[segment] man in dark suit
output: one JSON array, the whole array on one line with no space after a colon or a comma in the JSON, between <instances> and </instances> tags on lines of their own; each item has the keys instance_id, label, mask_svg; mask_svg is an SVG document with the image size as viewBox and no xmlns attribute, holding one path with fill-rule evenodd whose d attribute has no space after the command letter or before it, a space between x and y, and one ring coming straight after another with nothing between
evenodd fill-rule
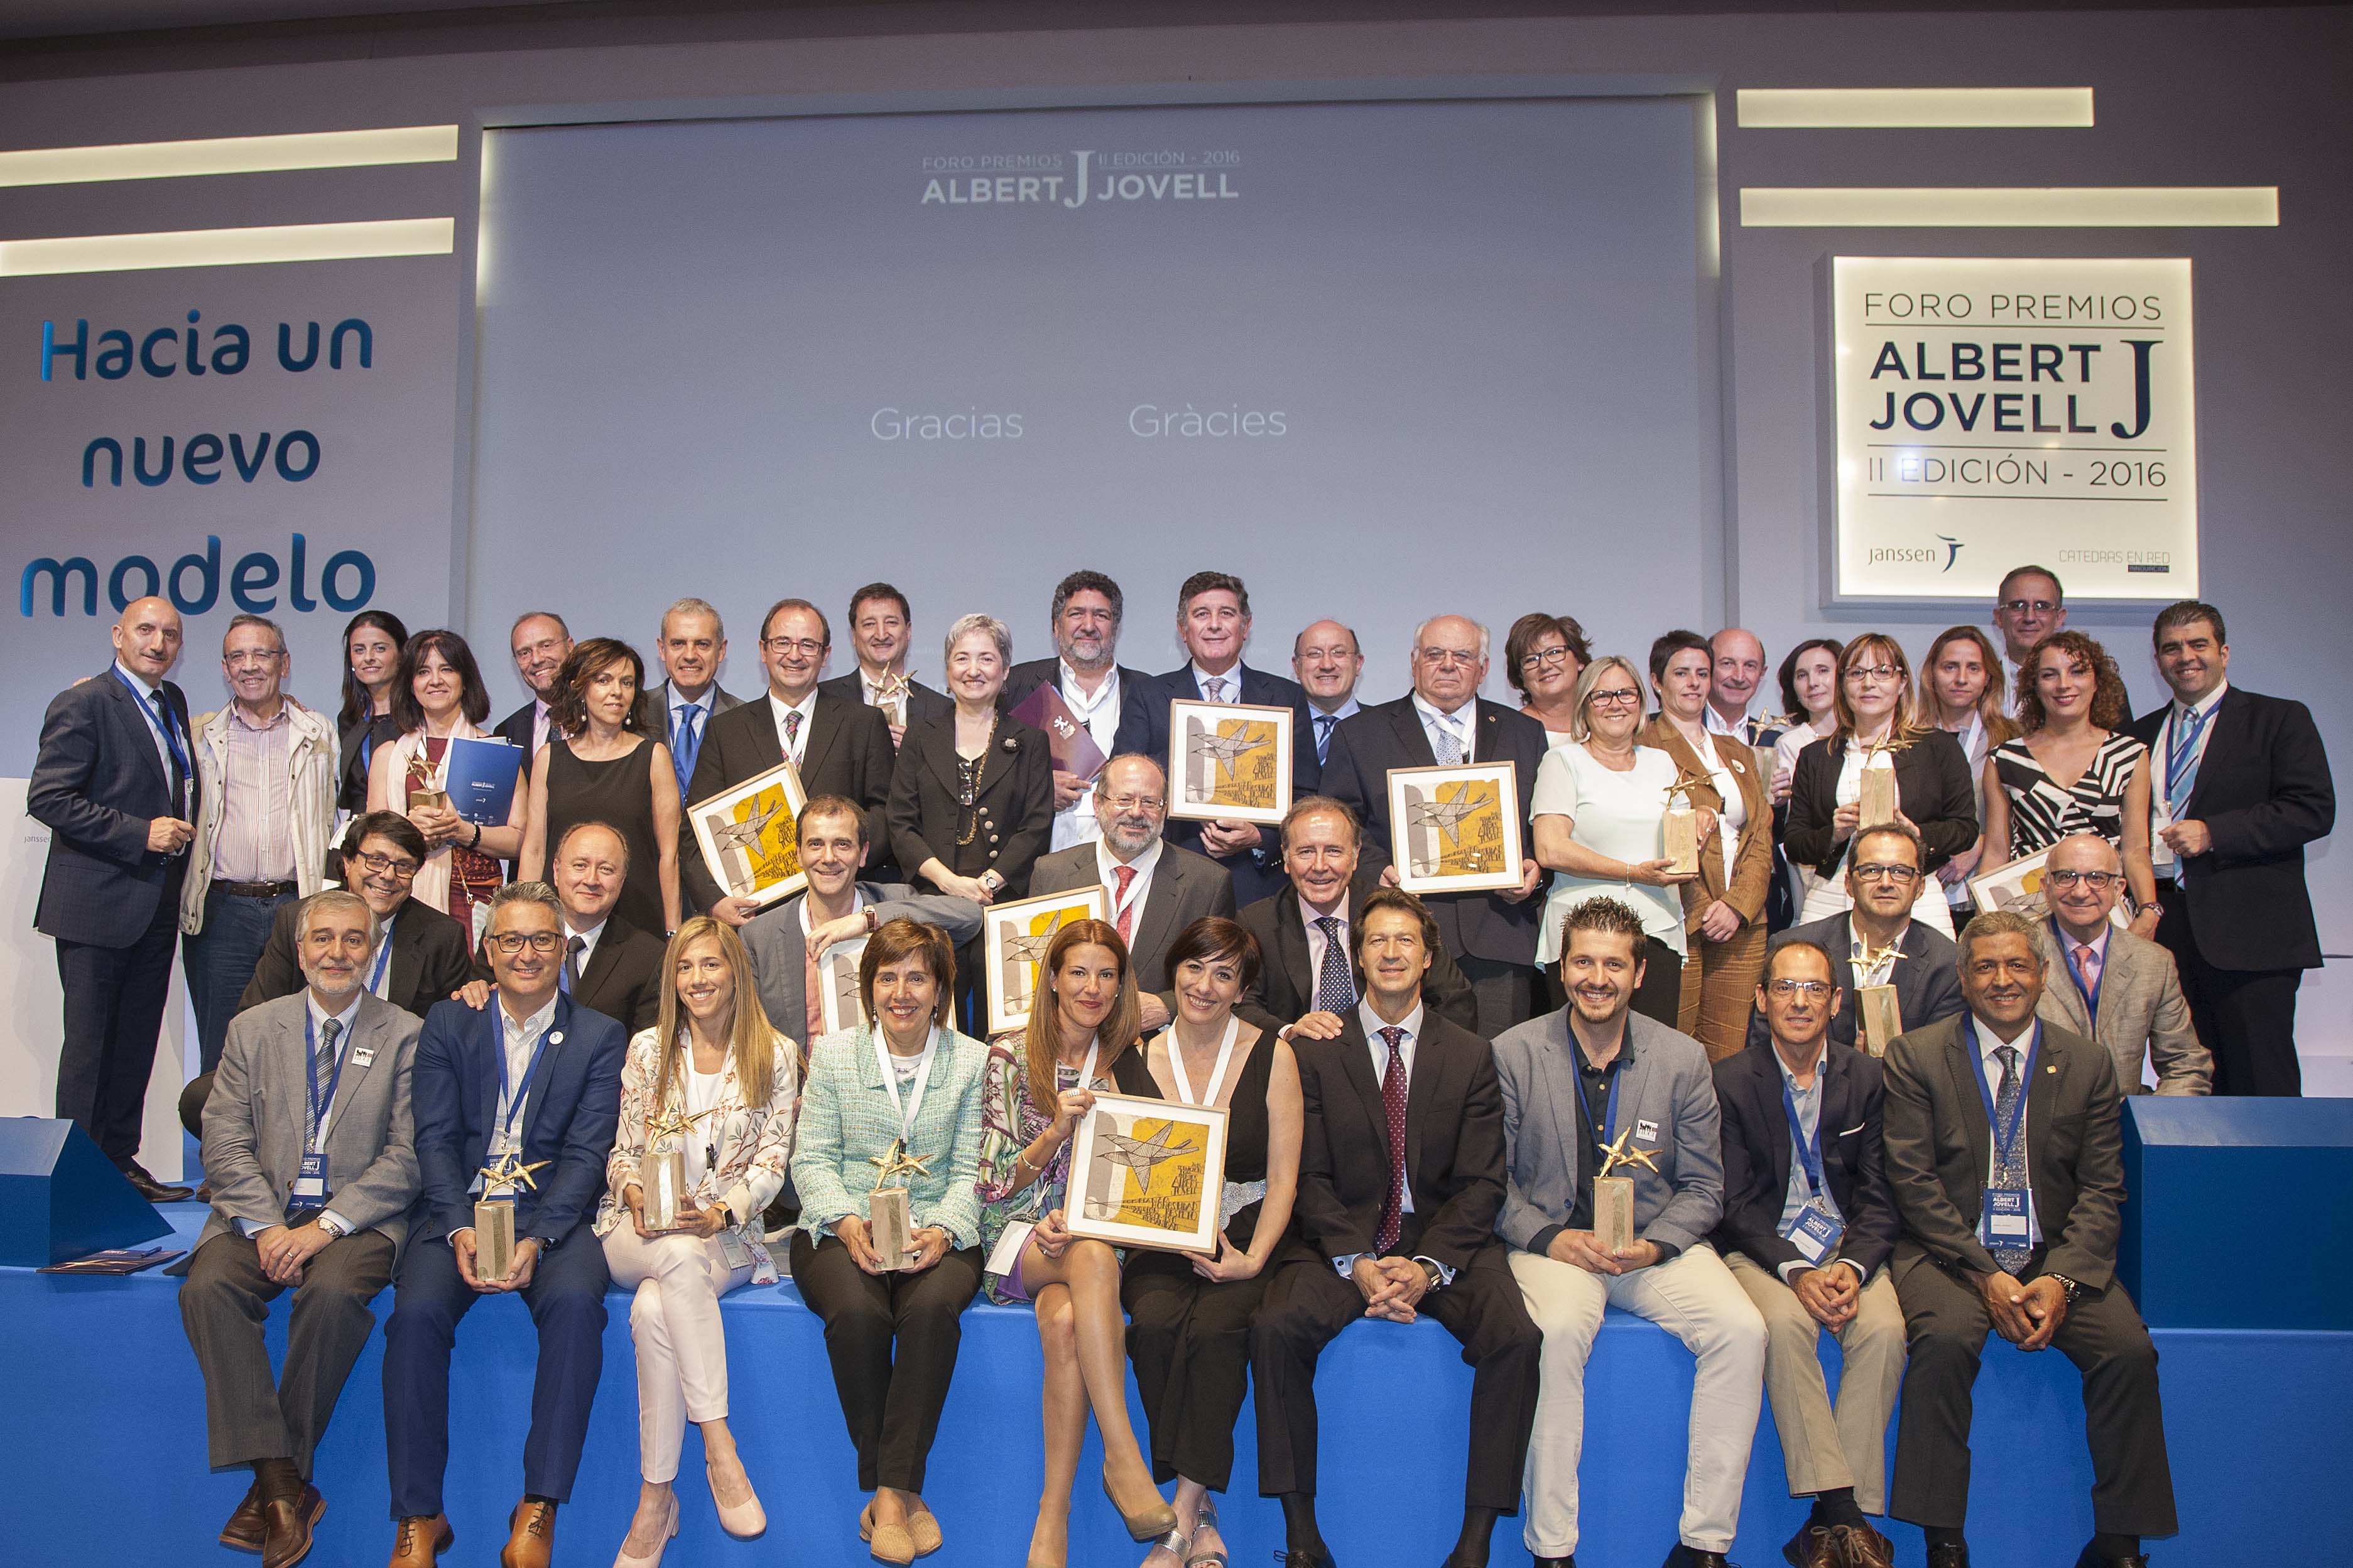
<instances>
[{"instance_id":1,"label":"man in dark suit","mask_svg":"<svg viewBox=\"0 0 2353 1568\"><path fill-rule=\"evenodd\" d=\"M1295 1223L1314 1253L1278 1268L1251 1330L1253 1380L1257 1394L1261 1494L1282 1499L1293 1568L1327 1568L1331 1560L1314 1517L1318 1436L1313 1378L1322 1349L1351 1323L1368 1319L1409 1323L1426 1312L1457 1338L1474 1373L1463 1526L1449 1568L1484 1568L1494 1520L1516 1512L1534 1415L1541 1341L1493 1228L1506 1189L1501 1093L1487 1042L1428 1010L1419 987L1438 946L1437 922L1412 895L1384 889L1368 897L1353 929L1366 990L1336 1037L1295 1042L1304 1116Z\"/></svg>"},{"instance_id":2,"label":"man in dark suit","mask_svg":"<svg viewBox=\"0 0 2353 1568\"><path fill-rule=\"evenodd\" d=\"M1171 1016L1166 955L1176 938L1197 919L1212 914L1231 919L1237 912L1231 874L1222 866L1161 837L1166 816L1166 780L1160 763L1142 755L1122 755L1104 764L1093 784L1095 816L1103 835L1095 841L1041 857L1033 866L1029 889L1032 896L1103 886L1111 910L1110 920L1128 945L1146 1031L1165 1026Z\"/></svg>"},{"instance_id":3,"label":"man in dark suit","mask_svg":"<svg viewBox=\"0 0 2353 1568\"><path fill-rule=\"evenodd\" d=\"M1894 1547L1865 1516L1885 1514L1885 1435L1905 1364L1905 1321L1887 1265L1899 1226L1884 1171L1880 1063L1829 1038L1828 1025L1841 1008L1836 962L1819 943L1799 939L1775 944L1757 991L1768 1037L1715 1064L1714 1076L1721 1116L1725 1184L1723 1215L1710 1238L1767 1324L1765 1382L1779 1435L1790 1495L1812 1499L1811 1513L1783 1552L1796 1568L1890 1568ZM1843 1363L1835 1410L1816 1351L1823 1330L1838 1338Z\"/></svg>"},{"instance_id":4,"label":"man in dark suit","mask_svg":"<svg viewBox=\"0 0 2353 1568\"><path fill-rule=\"evenodd\" d=\"M1116 582L1098 571L1082 570L1070 574L1057 585L1051 605L1050 629L1058 656L1013 665L999 698L999 707L1010 713L1043 685L1052 684L1074 721L1084 727L1094 746L1106 761L1114 754L1123 716L1134 705L1148 677L1115 662L1115 650L1124 612L1124 596ZM1097 837L1091 777L1057 767L1053 774L1054 815L1050 850L1063 850Z\"/></svg>"},{"instance_id":5,"label":"man in dark suit","mask_svg":"<svg viewBox=\"0 0 2353 1568\"><path fill-rule=\"evenodd\" d=\"M1458 763L1514 763L1523 844L1527 846L1535 773L1548 744L1544 726L1522 713L1476 697L1487 671L1489 638L1485 628L1462 616L1442 616L1418 627L1411 657L1413 691L1405 698L1366 708L1336 728L1324 773L1324 791L1347 805L1364 826L1366 865L1394 883L1388 773L1392 769ZM1544 872L1524 851L1519 885L1501 891L1435 894L1426 900L1440 924L1445 945L1471 981L1478 1004L1479 1033L1491 1038L1534 1014L1533 979Z\"/></svg>"},{"instance_id":6,"label":"man in dark suit","mask_svg":"<svg viewBox=\"0 0 2353 1568\"><path fill-rule=\"evenodd\" d=\"M56 1114L80 1127L150 1202L185 1201L193 1190L158 1183L138 1162L143 1111L174 956L187 850L200 806L185 695L164 678L180 656L183 632L179 615L164 599L147 596L127 605L111 630L115 659L106 669L56 696L47 710L26 799L27 814L50 830L50 844L34 924L55 941L63 996L63 1035L57 1078Z\"/></svg>"},{"instance_id":7,"label":"man in dark suit","mask_svg":"<svg viewBox=\"0 0 2353 1568\"><path fill-rule=\"evenodd\" d=\"M1963 1528L1969 1491L1972 1389L1989 1328L2029 1352L2055 1345L2081 1370L2094 1476L2094 1535L2077 1565L2146 1564L2139 1538L2175 1533L2177 1520L2162 1426L2155 1348L2137 1310L2114 1276L2123 1189L2119 1094L2112 1058L2099 1045L2035 1016L2047 975L2030 920L2004 910L1977 915L1960 933L1960 973L1968 1009L1961 1016L1910 1031L1894 1042L1885 1058L1884 1142L1887 1170L1903 1226L1892 1266L1911 1342L1901 1404L1891 1512L1925 1528L1929 1568L1968 1568Z\"/></svg>"},{"instance_id":8,"label":"man in dark suit","mask_svg":"<svg viewBox=\"0 0 2353 1568\"><path fill-rule=\"evenodd\" d=\"M739 707L742 700L725 691L716 683L727 647L723 620L715 608L702 599L691 597L675 601L665 612L659 629L657 654L667 679L641 695L640 722L648 733L664 735L671 754L683 803L691 804L690 790L702 740L715 716Z\"/></svg>"},{"instance_id":9,"label":"man in dark suit","mask_svg":"<svg viewBox=\"0 0 2353 1568\"><path fill-rule=\"evenodd\" d=\"M1313 795L1293 804L1279 834L1287 879L1279 892L1243 908L1237 918L1258 940L1263 959L1259 977L1240 1000L1237 1011L1249 1021L1284 1037L1332 1038L1362 996L1365 979L1356 963L1351 920L1381 884L1376 873L1359 868L1360 836L1354 816L1337 801ZM1422 997L1432 1011L1462 1028L1475 1030L1476 1010L1470 984L1441 943L1431 952L1431 966L1419 984Z\"/></svg>"},{"instance_id":10,"label":"man in dark suit","mask_svg":"<svg viewBox=\"0 0 2353 1568\"><path fill-rule=\"evenodd\" d=\"M1229 574L1201 571L1179 586L1176 634L1192 656L1187 665L1148 680L1123 711L1113 750L1167 760L1170 750L1169 703L1181 700L1291 708L1293 712L1293 798L1316 792L1320 773L1305 693L1293 679L1251 668L1241 661L1252 624L1246 588L1241 580ZM1246 822L1171 819L1165 831L1171 841L1210 857L1233 873L1237 900L1245 904L1273 894L1282 883L1271 834Z\"/></svg>"},{"instance_id":11,"label":"man in dark suit","mask_svg":"<svg viewBox=\"0 0 2353 1568\"><path fill-rule=\"evenodd\" d=\"M530 768L549 734L549 711L562 668L575 643L563 618L551 612L532 611L517 618L511 630L511 649L519 676L533 694L533 700L501 721L492 733L521 748L523 783L528 784Z\"/></svg>"},{"instance_id":12,"label":"man in dark suit","mask_svg":"<svg viewBox=\"0 0 2353 1568\"><path fill-rule=\"evenodd\" d=\"M564 942L558 989L575 1003L618 1022L632 1036L656 1026L662 992L667 942L614 914L628 869L627 844L617 832L599 822L582 822L567 829L550 865L550 879L562 908ZM493 993L487 969L480 968L458 994L468 1005L481 1011Z\"/></svg>"},{"instance_id":13,"label":"man in dark suit","mask_svg":"<svg viewBox=\"0 0 2353 1568\"><path fill-rule=\"evenodd\" d=\"M779 601L764 618L760 642L769 681L765 694L712 720L700 752L686 801L700 802L791 760L807 799L821 795L847 795L866 813L870 843L888 842L885 816L896 758L886 720L878 710L819 689L818 678L830 647L829 625L814 605L797 598ZM679 859L683 889L689 904L739 928L759 910L750 900L723 895L706 865L691 824L682 821Z\"/></svg>"},{"instance_id":14,"label":"man in dark suit","mask_svg":"<svg viewBox=\"0 0 2353 1568\"><path fill-rule=\"evenodd\" d=\"M909 679L906 668L912 629L912 610L902 593L890 584L878 581L854 592L849 613L850 637L858 667L842 676L821 683L820 689L880 710L886 718L894 752L902 743L907 728L953 710L954 702L944 692Z\"/></svg>"},{"instance_id":15,"label":"man in dark suit","mask_svg":"<svg viewBox=\"0 0 2353 1568\"><path fill-rule=\"evenodd\" d=\"M383 1386L393 1513L397 1521L393 1568L429 1568L454 1540L441 1506L448 1452L448 1366L459 1321L483 1295L522 1295L539 1335L538 1367L523 1460L523 1497L513 1513L502 1568L546 1568L552 1554L556 1507L569 1498L600 1370L608 1271L591 1226L617 1129L627 1037L621 1026L559 994L564 921L557 894L544 883L518 883L494 895L487 942L498 987L496 1005L480 1014L457 1002L438 1005L427 1015L417 1046L413 1082L415 1143L420 1183L386 1333ZM515 1253L503 1279L478 1276L475 1217L485 1166L531 1171L512 1194Z\"/></svg>"},{"instance_id":16,"label":"man in dark suit","mask_svg":"<svg viewBox=\"0 0 2353 1568\"><path fill-rule=\"evenodd\" d=\"M1903 1027L1908 1029L1958 1015L1964 1008L1954 944L1941 933L1910 918L1919 886L1921 844L1915 833L1900 824L1884 824L1860 832L1852 844L1843 879L1852 908L1837 915L1791 928L1773 937L1767 954L1790 942L1806 942L1830 953L1844 1003L1829 1020L1829 1039L1875 1057L1883 1053L1888 1041L1867 1042L1857 993L1866 986L1892 985ZM1750 1014L1746 1044L1753 1048L1770 1042L1768 1022L1761 1006Z\"/></svg>"},{"instance_id":17,"label":"man in dark suit","mask_svg":"<svg viewBox=\"0 0 2353 1568\"><path fill-rule=\"evenodd\" d=\"M2322 954L2304 871L2304 846L2333 830L2335 792L2322 740L2304 704L2235 689L2226 680L2230 656L2221 613L2211 605L2187 600L2159 612L2154 630L2157 660L2175 700L2135 721L2130 731L2150 748L2151 848L2162 912L2156 939L2174 953L2197 1032L2212 1053L2214 1094L2295 1095L2302 1091L2295 1037L2295 997L2303 971L2321 967Z\"/></svg>"}]
</instances>

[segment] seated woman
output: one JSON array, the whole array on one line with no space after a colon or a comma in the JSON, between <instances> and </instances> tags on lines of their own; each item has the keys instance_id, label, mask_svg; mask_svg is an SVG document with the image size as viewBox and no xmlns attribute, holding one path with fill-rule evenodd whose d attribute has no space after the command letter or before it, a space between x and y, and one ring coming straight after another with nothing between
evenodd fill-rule
<instances>
[{"instance_id":1,"label":"seated woman","mask_svg":"<svg viewBox=\"0 0 2353 1568\"><path fill-rule=\"evenodd\" d=\"M1085 919L1061 926L1048 945L1027 1030L992 1047L983 1097L983 1139L979 1164L982 1239L990 1262L983 1282L994 1301L1033 1304L1045 1364L1042 1401L1046 1476L1028 1557L1029 1568L1060 1568L1068 1561L1068 1510L1091 1406L1103 1442L1103 1487L1138 1541L1165 1536L1176 1523L1175 1511L1158 1497L1128 1418L1119 1258L1105 1241L1073 1238L1064 1226L1071 1140L1099 1089L1113 1088L1114 1068L1136 1041L1140 1005L1126 947L1108 922Z\"/></svg>"},{"instance_id":2,"label":"seated woman","mask_svg":"<svg viewBox=\"0 0 2353 1568\"><path fill-rule=\"evenodd\" d=\"M774 1284L778 1273L761 1237L760 1215L786 1178L799 1089L797 1046L773 1027L762 1008L745 950L735 931L707 916L695 916L670 942L659 1024L633 1039L624 1069L617 1140L607 1163L608 1191L595 1224L615 1283L636 1289L630 1312L640 1407L641 1499L616 1568L657 1564L678 1529L679 1508L673 1489L686 1422L701 1428L708 1479L723 1527L738 1538L758 1535L766 1524L728 1427L728 1374L719 1298L747 1283ZM673 1228L648 1229L645 1166L651 1154L682 1153L684 1183Z\"/></svg>"},{"instance_id":3,"label":"seated woman","mask_svg":"<svg viewBox=\"0 0 2353 1568\"><path fill-rule=\"evenodd\" d=\"M947 1025L955 969L952 945L939 928L897 918L869 937L860 961L860 1002L871 1022L825 1037L811 1052L791 1173L803 1207L790 1253L790 1273L808 1307L822 1319L837 1391L858 1457L860 1489L875 1494L858 1521L875 1558L902 1565L939 1548L943 1532L921 1495L927 1460L955 1368L962 1312L978 1289L982 1269L976 1181L987 1047ZM880 1172L882 1185L906 1188L911 1236L903 1257L879 1258L868 1218Z\"/></svg>"},{"instance_id":4,"label":"seated woman","mask_svg":"<svg viewBox=\"0 0 2353 1568\"><path fill-rule=\"evenodd\" d=\"M1229 1112L1219 1237L1214 1255L1134 1251L1124 1266L1121 1296L1129 1316L1128 1346L1149 1428L1155 1480L1175 1480L1176 1525L1146 1555L1144 1568L1227 1568L1229 1559L1211 1492L1226 1490L1233 1461L1233 1429L1246 1393L1251 1321L1269 1279L1269 1265L1289 1235L1297 1185L1303 1114L1298 1069L1289 1044L1239 1019L1234 1005L1256 980L1262 958L1256 937L1232 920L1208 915L1184 929L1167 955L1177 1010L1169 1027L1113 1064L1120 1092L1198 1105L1224 1105Z\"/></svg>"}]
</instances>

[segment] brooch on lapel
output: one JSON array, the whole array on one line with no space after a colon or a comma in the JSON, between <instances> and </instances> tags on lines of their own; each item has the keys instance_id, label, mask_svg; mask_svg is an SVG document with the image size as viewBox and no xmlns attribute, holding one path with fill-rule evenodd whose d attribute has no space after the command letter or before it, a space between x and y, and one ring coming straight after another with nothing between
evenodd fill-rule
<instances>
[{"instance_id":1,"label":"brooch on lapel","mask_svg":"<svg viewBox=\"0 0 2353 1568\"><path fill-rule=\"evenodd\" d=\"M1008 753L1015 752L1018 749L1018 740L1014 737L1008 736L1001 742L1003 750Z\"/></svg>"}]
</instances>

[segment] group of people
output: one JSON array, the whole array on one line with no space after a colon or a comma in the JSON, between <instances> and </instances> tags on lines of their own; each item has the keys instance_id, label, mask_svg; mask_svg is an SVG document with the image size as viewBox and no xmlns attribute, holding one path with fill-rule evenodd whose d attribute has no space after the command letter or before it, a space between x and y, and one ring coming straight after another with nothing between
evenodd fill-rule
<instances>
[{"instance_id":1,"label":"group of people","mask_svg":"<svg viewBox=\"0 0 2353 1568\"><path fill-rule=\"evenodd\" d=\"M1642 663L1592 652L1571 617L1525 616L1505 639L1516 708L1486 700L1487 630L1449 615L1416 628L1408 697L1360 707L1357 639L1334 620L1298 634L1292 680L1245 665L1250 601L1239 578L1198 573L1177 595L1186 667L1152 678L1117 665L1122 594L1102 573L1074 572L1053 595L1054 657L1015 666L1003 622L967 615L947 632L943 693L909 679L910 607L888 584L852 597L857 668L828 682L826 616L787 598L762 624L763 699L724 693L720 616L688 599L662 617L658 687L629 646L526 615L511 649L533 700L498 725L465 639L366 611L349 628L338 726L291 700L279 628L238 616L223 647L229 705L191 722L171 606L137 600L113 627L114 665L51 703L28 805L54 834L37 923L57 940L67 1007L58 1102L151 1198L186 1197L137 1166L137 1127L175 942L183 932L204 1068L185 1095L214 1205L181 1296L207 1392L213 1463L255 1474L222 1538L285 1568L310 1549L311 1452L389 1282L385 1409L398 1568L446 1552L447 1373L458 1321L481 1295L522 1294L541 1340L522 1489L503 1563L547 1563L596 1384L607 1282L633 1289L643 1490L618 1562L657 1563L680 1517L674 1479L691 1421L723 1526L756 1535L766 1518L730 1431L721 1297L786 1272L819 1317L868 1504L857 1525L878 1560L907 1563L941 1544L923 1478L972 1299L1032 1305L1041 1342L1046 1476L1029 1560L1060 1564L1086 1422L1102 1436L1104 1491L1155 1568L1214 1568L1242 1401L1255 1388L1261 1492L1282 1499L1293 1565L1330 1563L1316 1513L1316 1358L1349 1322L1434 1317L1463 1343L1474 1414L1455 1568L1484 1563L1494 1521L1515 1512L1540 1563L1573 1560L1583 1371L1605 1304L1656 1319L1695 1354L1689 1473L1671 1563L1717 1564L1732 1542L1759 1402L1769 1394L1805 1523L1784 1553L1802 1568L1888 1563L1883 1514L1922 1525L1935 1568L1965 1563L1968 1390L1988 1329L2084 1368L2097 1531L2084 1563L2130 1563L2174 1525L2150 1340L2114 1278L2123 1093L2295 1092L2295 982L2319 958L2301 853L2334 819L2326 753L2303 706L2229 687L2221 612L2189 601L2157 616L2153 647L2174 700L2129 724L2114 659L2065 621L2057 579L2030 566L2004 582L1995 626L1944 632L1918 672L1889 635L1801 643L1778 667L1785 717L1757 712L1766 651L1746 630L1663 635ZM1071 1144L1098 1092L1226 1107L1229 1125L1217 1245L1202 1254L1115 1250L1067 1228ZM1403 766L1512 762L1527 858L1514 887L1416 898L1396 888L1387 773ZM1279 827L1168 816L1168 703L1178 699L1292 707L1296 796ZM767 906L725 894L681 826L682 808L789 761L801 779L800 892ZM985 1040L972 952L988 902L1096 885L1108 918L1062 924L1041 958L1026 1029ZM505 824L468 821L446 792L449 740L496 732L528 759ZM1969 877L2043 854L2041 904L1957 920ZM1106 762L1083 777L1012 710L1048 683ZM821 958L858 942L858 1022L826 1032ZM868 1220L878 1168L905 1181L911 1236L887 1258ZM475 1232L482 1202L512 1205L512 1262L491 1278ZM1609 1245L1594 1182L1631 1178L1632 1240ZM649 1224L648 1161L682 1155L686 1197ZM295 1292L286 1369L273 1380L261 1337L270 1299ZM1676 870L1665 817L1695 813L1699 870ZM1826 1329L1846 1357L1835 1405L1813 1352ZM1905 1394L1892 1489L1880 1456L1897 1389Z\"/></svg>"}]
</instances>

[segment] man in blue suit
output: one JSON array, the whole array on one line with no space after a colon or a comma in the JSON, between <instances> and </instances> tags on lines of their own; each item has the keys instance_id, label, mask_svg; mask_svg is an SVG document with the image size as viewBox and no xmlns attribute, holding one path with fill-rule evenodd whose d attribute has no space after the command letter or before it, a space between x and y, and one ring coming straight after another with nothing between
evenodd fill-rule
<instances>
[{"instance_id":1,"label":"man in blue suit","mask_svg":"<svg viewBox=\"0 0 2353 1568\"><path fill-rule=\"evenodd\" d=\"M392 1568L429 1568L455 1540L441 1506L448 1452L448 1373L457 1324L480 1297L512 1292L522 1297L539 1335L538 1365L523 1462L523 1498L512 1514L501 1568L547 1568L557 1506L569 1499L600 1369L608 1270L590 1227L617 1130L627 1036L621 1025L560 993L564 921L556 893L542 881L503 887L492 899L487 948L496 983L496 1006L479 1013L457 1001L435 1005L418 1040L412 1091L420 1185L385 1338L385 1403L393 1513L399 1521ZM514 1193L514 1258L503 1279L479 1277L473 1208L483 1185L480 1172L511 1156L533 1173Z\"/></svg>"},{"instance_id":2,"label":"man in blue suit","mask_svg":"<svg viewBox=\"0 0 2353 1568\"><path fill-rule=\"evenodd\" d=\"M81 1127L150 1203L185 1200L192 1189L161 1184L137 1163L145 1100L177 942L179 905L200 789L191 761L189 710L182 690L164 678L180 657L181 617L166 600L147 596L127 605L111 631L115 658L108 668L56 696L46 713L27 798L27 814L51 830L51 840L34 924L55 941L63 995L63 1037L56 1087L56 1115Z\"/></svg>"}]
</instances>

